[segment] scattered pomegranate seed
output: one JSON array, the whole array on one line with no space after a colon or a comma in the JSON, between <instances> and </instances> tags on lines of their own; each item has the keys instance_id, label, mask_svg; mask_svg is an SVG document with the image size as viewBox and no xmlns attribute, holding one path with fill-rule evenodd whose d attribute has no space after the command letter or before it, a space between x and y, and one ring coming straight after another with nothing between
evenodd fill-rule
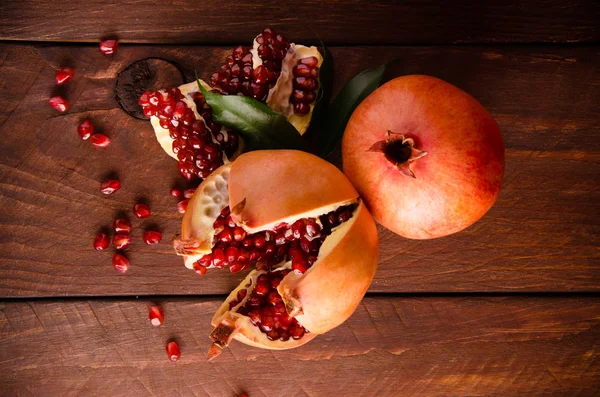
<instances>
[{"instance_id":1,"label":"scattered pomegranate seed","mask_svg":"<svg viewBox=\"0 0 600 397\"><path fill-rule=\"evenodd\" d=\"M124 256L118 253L115 253L112 259L112 263L116 271L120 273L125 273L129 270L130 264L129 260Z\"/></svg>"},{"instance_id":2,"label":"scattered pomegranate seed","mask_svg":"<svg viewBox=\"0 0 600 397\"><path fill-rule=\"evenodd\" d=\"M101 192L107 195L111 194L119 190L121 187L120 181L113 179L108 179L103 182L102 183L100 189Z\"/></svg>"},{"instance_id":3,"label":"scattered pomegranate seed","mask_svg":"<svg viewBox=\"0 0 600 397\"><path fill-rule=\"evenodd\" d=\"M115 53L118 47L118 40L114 40L110 39L112 40L104 40L100 42L99 47L100 51L104 54L107 55L111 55Z\"/></svg>"},{"instance_id":4,"label":"scattered pomegranate seed","mask_svg":"<svg viewBox=\"0 0 600 397\"><path fill-rule=\"evenodd\" d=\"M69 106L69 104L67 100L60 96L54 96L49 99L49 104L56 110L60 112L64 112L68 110Z\"/></svg>"},{"instance_id":5,"label":"scattered pomegranate seed","mask_svg":"<svg viewBox=\"0 0 600 397\"><path fill-rule=\"evenodd\" d=\"M177 205L177 209L180 214L184 214L186 211L189 200L187 199L180 201Z\"/></svg>"},{"instance_id":6,"label":"scattered pomegranate seed","mask_svg":"<svg viewBox=\"0 0 600 397\"><path fill-rule=\"evenodd\" d=\"M116 233L129 233L131 230L131 225L129 221L125 219L120 218L115 220L113 223L113 228Z\"/></svg>"},{"instance_id":7,"label":"scattered pomegranate seed","mask_svg":"<svg viewBox=\"0 0 600 397\"><path fill-rule=\"evenodd\" d=\"M56 82L58 85L62 85L68 81L73 77L75 72L73 68L67 67L63 67L56 72Z\"/></svg>"},{"instance_id":8,"label":"scattered pomegranate seed","mask_svg":"<svg viewBox=\"0 0 600 397\"><path fill-rule=\"evenodd\" d=\"M116 233L113 237L113 245L117 248L115 249L122 250L127 249L131 243L132 239L130 235L125 233Z\"/></svg>"},{"instance_id":9,"label":"scattered pomegranate seed","mask_svg":"<svg viewBox=\"0 0 600 397\"><path fill-rule=\"evenodd\" d=\"M190 199L193 195L196 189L197 188L189 188L191 189L186 189L184 192L184 196L186 199Z\"/></svg>"},{"instance_id":10,"label":"scattered pomegranate seed","mask_svg":"<svg viewBox=\"0 0 600 397\"><path fill-rule=\"evenodd\" d=\"M98 133L97 134L93 134L91 137L91 141L94 146L100 148L104 148L110 145L110 139L106 136L102 134Z\"/></svg>"},{"instance_id":11,"label":"scattered pomegranate seed","mask_svg":"<svg viewBox=\"0 0 600 397\"><path fill-rule=\"evenodd\" d=\"M80 123L77 129L79 136L84 140L85 140L89 139L94 132L94 127L90 120L85 119L82 123Z\"/></svg>"},{"instance_id":12,"label":"scattered pomegranate seed","mask_svg":"<svg viewBox=\"0 0 600 397\"><path fill-rule=\"evenodd\" d=\"M168 356L171 361L175 362L179 360L181 355L180 353L180 349L177 343L173 341L168 343L166 347Z\"/></svg>"},{"instance_id":13,"label":"scattered pomegranate seed","mask_svg":"<svg viewBox=\"0 0 600 397\"><path fill-rule=\"evenodd\" d=\"M162 233L155 231L148 230L143 234L143 238L144 242L148 245L151 245L156 244L160 242L162 238Z\"/></svg>"},{"instance_id":14,"label":"scattered pomegranate seed","mask_svg":"<svg viewBox=\"0 0 600 397\"><path fill-rule=\"evenodd\" d=\"M157 327L163 324L164 320L164 314L162 308L158 306L151 306L149 310L149 319L151 323L154 327Z\"/></svg>"},{"instance_id":15,"label":"scattered pomegranate seed","mask_svg":"<svg viewBox=\"0 0 600 397\"><path fill-rule=\"evenodd\" d=\"M95 238L93 244L95 250L100 251L105 249L109 247L110 240L108 235L104 233L99 233Z\"/></svg>"},{"instance_id":16,"label":"scattered pomegranate seed","mask_svg":"<svg viewBox=\"0 0 600 397\"><path fill-rule=\"evenodd\" d=\"M170 194L172 196L179 199L181 198L183 194L181 190L176 188L172 188L174 189L171 189Z\"/></svg>"},{"instance_id":17,"label":"scattered pomegranate seed","mask_svg":"<svg viewBox=\"0 0 600 397\"><path fill-rule=\"evenodd\" d=\"M150 208L147 204L136 203L133 208L133 212L136 217L141 219L150 216L151 212Z\"/></svg>"}]
</instances>

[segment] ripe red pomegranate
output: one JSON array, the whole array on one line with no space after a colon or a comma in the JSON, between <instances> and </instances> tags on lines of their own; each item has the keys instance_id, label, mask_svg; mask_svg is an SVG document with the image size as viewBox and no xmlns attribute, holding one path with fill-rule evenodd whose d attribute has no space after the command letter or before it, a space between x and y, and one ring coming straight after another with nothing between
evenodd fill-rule
<instances>
[{"instance_id":1,"label":"ripe red pomegranate","mask_svg":"<svg viewBox=\"0 0 600 397\"><path fill-rule=\"evenodd\" d=\"M409 238L426 239L444 236L460 231L477 221L490 209L499 195L504 172L504 145L497 123L481 104L465 92L437 78L417 75L396 78L377 89L358 106L350 118L344 134L342 148L344 171L357 189L378 222L398 234Z\"/></svg>"},{"instance_id":2,"label":"ripe red pomegranate","mask_svg":"<svg viewBox=\"0 0 600 397\"><path fill-rule=\"evenodd\" d=\"M202 182L191 199L183 219L181 235L173 241L177 253L185 256L185 265L204 275L208 268L228 268L234 272L256 267L228 297L213 317L212 323L215 328L211 336L214 342L208 356L215 356L234 338L250 345L271 349L285 349L299 346L341 324L352 314L370 285L375 272L378 256L377 233L373 220L348 179L333 165L308 153L288 150L250 152L242 155L234 162L221 167Z\"/></svg>"},{"instance_id":3,"label":"ripe red pomegranate","mask_svg":"<svg viewBox=\"0 0 600 397\"><path fill-rule=\"evenodd\" d=\"M219 93L245 95L261 100L287 118L302 135L308 128L316 100L319 83L319 69L323 60L317 48L298 45L289 42L271 29L266 29L254 39L252 50L241 46L235 48L219 71L211 77L212 87L201 81L206 90ZM144 93L139 100L146 116L150 117L157 139L165 152L177 160L180 173L185 179L205 178L216 169L241 153L243 146L238 133L216 124L212 118L212 111L199 91L196 81L176 88Z\"/></svg>"}]
</instances>

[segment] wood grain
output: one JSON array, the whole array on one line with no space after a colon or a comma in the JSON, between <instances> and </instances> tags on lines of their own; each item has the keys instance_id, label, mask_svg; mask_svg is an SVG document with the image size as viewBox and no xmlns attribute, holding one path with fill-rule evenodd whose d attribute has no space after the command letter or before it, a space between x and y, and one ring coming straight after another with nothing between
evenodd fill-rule
<instances>
[{"instance_id":1,"label":"wood grain","mask_svg":"<svg viewBox=\"0 0 600 397\"><path fill-rule=\"evenodd\" d=\"M94 47L6 44L0 45L0 136L0 297L118 295L227 294L240 277L216 271L201 279L185 269L169 247L169 239L179 228L181 216L176 213L176 200L169 196L170 187L180 181L175 162L163 153L153 136L150 123L127 116L116 104L113 91L116 73L134 61L152 56L178 62L190 81L196 68L200 76L208 76L224 58L228 50L220 47L123 46L113 59L105 58ZM600 52L593 46L563 47L526 46L470 47L335 47L331 49L337 62L334 92L359 71L399 56L400 60L389 74L423 73L438 76L473 94L490 110L501 126L507 149L507 168L503 192L493 209L478 223L455 236L427 241L409 241L380 228L381 262L370 292L541 291L600 291L600 125L597 112L600 102ZM149 201L154 215L146 221L134 220L134 243L129 253L133 269L125 276L116 275L110 264L111 252L93 252L92 237L123 211L131 218L131 207L140 197ZM73 106L67 114L58 115L45 102L55 90L54 73L59 64L75 66L77 76L62 89ZM87 116L114 141L107 149L99 150L76 137L76 125ZM99 184L111 171L120 177L123 189L110 197L99 193ZM140 238L144 228L155 225L164 232L164 241L154 248L143 245ZM331 160L339 164L339 151Z\"/></svg>"},{"instance_id":2,"label":"wood grain","mask_svg":"<svg viewBox=\"0 0 600 397\"><path fill-rule=\"evenodd\" d=\"M10 302L0 304L0 389L3 395L50 396L64 395L157 396L236 396L244 392L251 396L378 396L391 395L414 396L592 396L600 393L600 298L482 298L464 297L442 298L382 298L366 298L349 321L329 333L318 337L303 347L287 351L274 352L251 348L236 342L213 362L206 362L212 312L218 307L218 302L210 299L184 299L159 301L165 311L165 324L156 330L148 322L148 308L154 301L86 300ZM178 341L182 352L181 361L172 364L166 357L165 345L172 338Z\"/></svg>"},{"instance_id":3,"label":"wood grain","mask_svg":"<svg viewBox=\"0 0 600 397\"><path fill-rule=\"evenodd\" d=\"M410 0L401 2L388 0L368 1L352 0L263 2L247 0L225 2L217 0L137 1L89 1L84 4L76 0L65 0L57 4L41 0L26 0L0 3L0 40L98 42L102 37L117 36L123 42L148 43L249 44L254 36L268 26L280 29L296 42L318 42L317 33L327 44L389 44L508 43L555 42L598 42L600 35L597 24L600 17L599 3L592 0L537 0L528 2L495 0L482 2L460 0L451 2Z\"/></svg>"}]
</instances>

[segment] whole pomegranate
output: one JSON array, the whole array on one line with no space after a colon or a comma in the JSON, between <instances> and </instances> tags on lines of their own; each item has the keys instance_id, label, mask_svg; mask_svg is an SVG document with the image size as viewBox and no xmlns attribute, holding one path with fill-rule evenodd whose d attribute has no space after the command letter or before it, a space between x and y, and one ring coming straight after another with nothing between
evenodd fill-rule
<instances>
[{"instance_id":1,"label":"whole pomegranate","mask_svg":"<svg viewBox=\"0 0 600 397\"><path fill-rule=\"evenodd\" d=\"M185 256L185 265L204 275L209 268L228 268L234 273L255 267L218 309L211 322L215 329L211 335L214 342L209 353L211 357L217 355L233 338L247 344L269 349L286 349L299 346L341 324L352 314L366 292L374 276L378 259L378 243L375 223L350 182L336 167L317 157L304 152L288 150L250 152L242 155L234 162L222 166L202 182L191 199L183 219L181 235L173 241L178 254Z\"/></svg>"},{"instance_id":2,"label":"whole pomegranate","mask_svg":"<svg viewBox=\"0 0 600 397\"><path fill-rule=\"evenodd\" d=\"M365 200L375 219L384 226L402 236L417 239L426 239L444 236L460 231L477 221L490 209L499 195L504 172L504 145L497 123L481 104L468 94L454 86L437 78L420 75L410 75L391 80L373 92L356 108L347 125L342 142L343 170Z\"/></svg>"},{"instance_id":3,"label":"whole pomegranate","mask_svg":"<svg viewBox=\"0 0 600 397\"><path fill-rule=\"evenodd\" d=\"M211 86L203 81L200 82L206 90L224 94L249 96L263 102L284 116L302 134L307 130L316 101L319 84L319 71L323 58L316 47L308 47L288 42L281 34L277 34L273 29L267 28L254 39L252 48L241 46L235 48L218 71L211 75ZM175 88L144 93L139 100L146 116L150 117L157 139L167 154L178 160L179 171L185 179L205 178L218 167L227 163L244 149L238 133L216 124L212 118L212 112L198 88L195 81Z\"/></svg>"}]
</instances>

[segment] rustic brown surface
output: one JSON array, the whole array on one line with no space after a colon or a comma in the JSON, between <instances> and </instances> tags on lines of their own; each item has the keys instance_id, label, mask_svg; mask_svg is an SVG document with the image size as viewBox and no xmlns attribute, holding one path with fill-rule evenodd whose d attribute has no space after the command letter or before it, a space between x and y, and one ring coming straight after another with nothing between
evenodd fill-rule
<instances>
[{"instance_id":1,"label":"rustic brown surface","mask_svg":"<svg viewBox=\"0 0 600 397\"><path fill-rule=\"evenodd\" d=\"M317 41L315 31L327 42L333 44L386 44L534 42L597 42L600 36L597 27L600 11L598 3L592 0L539 0L526 2L497 0L481 2L460 0L451 2L439 1L360 1L352 0L259 2L247 0L225 2L220 0L136 1L86 1L68 0L55 3L39 0L0 3L0 39L58 41L81 41L98 42L100 38L115 35L124 41L142 43L240 43L249 40L266 26L280 28L298 41Z\"/></svg>"},{"instance_id":2,"label":"rustic brown surface","mask_svg":"<svg viewBox=\"0 0 600 397\"><path fill-rule=\"evenodd\" d=\"M3 63L0 73L4 93L0 97L0 122L2 134L2 170L0 174L0 221L3 225L0 243L0 296L227 294L240 277L216 271L201 279L185 269L169 247L170 237L179 229L181 216L175 211L176 200L168 195L171 185L180 181L175 162L160 150L148 122L129 117L116 104L113 91L116 73L133 61L154 55L180 63L189 80L195 67L203 77L216 68L227 50L213 47L167 47L123 46L112 61L90 47L5 44L0 47ZM495 207L478 223L455 236L429 241L410 241L380 228L381 262L371 292L516 291L600 291L600 144L597 111L600 100L599 54L595 47L553 48L536 46L491 48L469 47L337 47L331 49L338 63L335 90L357 72L399 55L400 60L389 74L424 73L439 76L475 95L500 123L507 149L505 186ZM130 250L132 269L126 276L116 276L110 264L111 252L94 252L90 246L94 235L102 226L108 226L121 210L131 218L131 208L138 196L149 200L154 214L145 221L134 220L134 244ZM62 116L45 104L54 88L53 73L61 63L75 66L77 77L65 87L66 96L72 103L72 110ZM76 124L87 116L114 141L107 149L99 150L76 137ZM156 224L164 233L164 242L154 248L141 243L142 228ZM122 181L123 189L110 197L98 192L100 181L114 171Z\"/></svg>"},{"instance_id":3,"label":"rustic brown surface","mask_svg":"<svg viewBox=\"0 0 600 397\"><path fill-rule=\"evenodd\" d=\"M276 352L253 349L236 342L209 364L205 355L209 345L210 319L219 302L208 299L164 300L165 324L156 330L147 322L148 307L153 303L147 300L27 301L0 304L0 388L4 395L24 395L195 396L236 396L244 392L253 397L268 396L500 396L531 395L558 396L591 396L600 394L600 298L541 298L409 297L403 298L366 298L348 322L298 349ZM165 345L173 336L179 342L183 356L177 364L167 361Z\"/></svg>"}]
</instances>

